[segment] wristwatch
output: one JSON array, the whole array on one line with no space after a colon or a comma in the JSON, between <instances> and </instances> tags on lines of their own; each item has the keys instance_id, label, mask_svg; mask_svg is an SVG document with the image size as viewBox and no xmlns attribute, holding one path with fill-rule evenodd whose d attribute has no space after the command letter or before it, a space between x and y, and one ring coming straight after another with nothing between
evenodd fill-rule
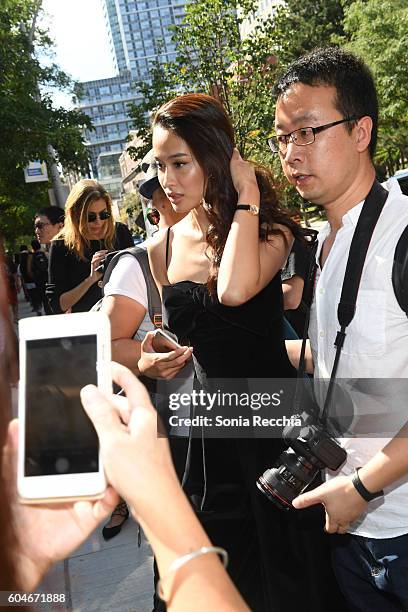
<instances>
[{"instance_id":1,"label":"wristwatch","mask_svg":"<svg viewBox=\"0 0 408 612\"><path fill-rule=\"evenodd\" d=\"M259 206L252 204L241 204L237 205L236 210L244 210L249 212L250 214L255 215L259 215L259 210L260 210Z\"/></svg>"},{"instance_id":2,"label":"wristwatch","mask_svg":"<svg viewBox=\"0 0 408 612\"><path fill-rule=\"evenodd\" d=\"M355 488L361 496L365 501L369 502L375 499L384 495L383 490L373 493L367 490L366 488L360 480L358 472L361 467L356 468L352 477L352 482Z\"/></svg>"}]
</instances>

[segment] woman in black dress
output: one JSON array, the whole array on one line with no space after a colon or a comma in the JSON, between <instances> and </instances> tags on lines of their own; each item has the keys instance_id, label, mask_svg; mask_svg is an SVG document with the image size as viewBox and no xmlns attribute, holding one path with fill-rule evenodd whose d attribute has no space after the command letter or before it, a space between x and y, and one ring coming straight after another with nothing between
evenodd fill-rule
<instances>
[{"instance_id":1,"label":"woman in black dress","mask_svg":"<svg viewBox=\"0 0 408 612\"><path fill-rule=\"evenodd\" d=\"M229 391L242 388L247 378L290 378L296 375L288 359L282 334L283 305L280 273L290 250L294 235L301 236L301 231L278 205L269 172L243 160L234 146L233 128L221 105L214 98L201 94L188 94L171 100L159 109L153 122L153 147L160 182L176 212L189 213L182 221L161 234L149 250L152 272L162 293L165 325L183 341L187 340L193 347L197 376L205 388L217 385L212 379L230 379ZM189 473L184 488L197 509L199 516L213 542L226 548L230 555L229 571L236 585L251 608L257 612L320 611L342 608L331 573L326 539L322 533L323 513L310 517L301 513L280 511L257 490L255 480L273 464L285 446L280 439L208 439L192 441Z\"/></svg>"},{"instance_id":2,"label":"woman in black dress","mask_svg":"<svg viewBox=\"0 0 408 612\"><path fill-rule=\"evenodd\" d=\"M49 275L47 287L47 298L54 314L66 312L77 312L88 311L103 296L97 282L102 276L96 269L109 251L114 251L133 246L133 242L129 229L123 224L114 222L112 214L112 202L110 196L103 186L94 180L84 179L75 184L68 197L65 207L65 226L52 242L49 255Z\"/></svg>"}]
</instances>

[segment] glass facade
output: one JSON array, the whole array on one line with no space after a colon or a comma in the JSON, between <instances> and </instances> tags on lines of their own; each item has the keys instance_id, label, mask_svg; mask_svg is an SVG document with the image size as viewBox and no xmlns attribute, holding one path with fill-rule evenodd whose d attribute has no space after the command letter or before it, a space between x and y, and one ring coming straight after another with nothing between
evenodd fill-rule
<instances>
[{"instance_id":1,"label":"glass facade","mask_svg":"<svg viewBox=\"0 0 408 612\"><path fill-rule=\"evenodd\" d=\"M82 83L83 92L79 105L80 110L89 115L96 130L86 130L85 135L86 144L90 152L92 170L93 176L103 179L103 170L108 153L113 153L113 164L126 146L126 138L132 126L128 116L128 103L137 103L136 91L132 87L132 82L140 80L148 80L150 62L157 60L164 63L174 57L175 49L171 41L171 34L168 30L169 25L180 23L184 15L184 6L187 0L100 0L103 4L104 13L109 33L111 51L115 62L118 74L111 78Z\"/></svg>"},{"instance_id":2,"label":"glass facade","mask_svg":"<svg viewBox=\"0 0 408 612\"><path fill-rule=\"evenodd\" d=\"M157 58L162 62L168 61L174 57L175 50L171 38L171 33L168 29L169 25L178 24L183 20L185 0L105 0L105 14L110 23L111 47L118 70L128 69L136 80L147 80L148 74L149 62Z\"/></svg>"},{"instance_id":3,"label":"glass facade","mask_svg":"<svg viewBox=\"0 0 408 612\"><path fill-rule=\"evenodd\" d=\"M131 74L124 70L120 75L115 77L82 83L83 92L80 102L80 109L90 117L95 130L85 130L85 142L90 153L92 172L95 177L100 175L98 168L98 155L110 152L121 153L132 125L128 115L128 105L136 100L134 92L131 87Z\"/></svg>"}]
</instances>

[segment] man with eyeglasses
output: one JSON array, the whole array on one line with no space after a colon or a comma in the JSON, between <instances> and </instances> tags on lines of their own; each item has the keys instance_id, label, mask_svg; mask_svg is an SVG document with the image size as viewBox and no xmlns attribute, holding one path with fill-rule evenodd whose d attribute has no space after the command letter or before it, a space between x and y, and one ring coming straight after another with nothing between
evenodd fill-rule
<instances>
[{"instance_id":1,"label":"man with eyeglasses","mask_svg":"<svg viewBox=\"0 0 408 612\"><path fill-rule=\"evenodd\" d=\"M39 243L44 246L46 251L45 253L48 258L48 253L52 240L62 228L64 223L64 210L56 206L46 206L38 210L35 215L34 222L34 229L36 238ZM44 295L43 304L45 314L53 314L52 310L47 300Z\"/></svg>"},{"instance_id":2,"label":"man with eyeglasses","mask_svg":"<svg viewBox=\"0 0 408 612\"><path fill-rule=\"evenodd\" d=\"M299 509L322 502L326 511L326 531L332 534L334 568L341 588L352 610L364 612L388 612L408 609L408 447L406 424L398 435L390 426L390 414L395 405L395 398L387 379L408 378L408 319L395 297L392 282L392 270L396 245L408 221L408 198L402 194L397 181L390 180L383 185L389 193L370 242L359 287L354 317L348 328L335 376L340 379L381 379L382 402L379 407L387 416L388 430L381 429L376 414L366 415L366 431L393 432L339 440L347 450L347 460L336 473L329 474L327 483L298 497L293 505ZM372 75L363 62L353 55L338 48L331 47L316 50L294 62L276 84L275 135L268 140L271 150L279 156L286 177L304 199L324 207L329 221L319 234L316 261L317 268L309 331L310 341L307 364L317 379L330 377L336 349L334 342L338 328L337 309L351 243L363 204L375 180L373 160L377 140L378 104ZM288 342L288 351L295 366L299 363L299 341ZM354 418L360 417L358 400L353 402ZM366 406L373 407L372 394L365 398Z\"/></svg>"},{"instance_id":3,"label":"man with eyeglasses","mask_svg":"<svg viewBox=\"0 0 408 612\"><path fill-rule=\"evenodd\" d=\"M52 240L62 228L64 223L64 210L56 206L49 206L41 208L36 214L34 221L34 227L36 238L41 245L45 245L47 249L48 249Z\"/></svg>"}]
</instances>

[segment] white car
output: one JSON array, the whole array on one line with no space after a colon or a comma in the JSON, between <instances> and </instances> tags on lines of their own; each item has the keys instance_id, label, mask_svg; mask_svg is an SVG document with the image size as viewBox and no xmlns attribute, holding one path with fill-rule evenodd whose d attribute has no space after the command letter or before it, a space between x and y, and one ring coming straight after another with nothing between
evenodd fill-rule
<instances>
[{"instance_id":1,"label":"white car","mask_svg":"<svg viewBox=\"0 0 408 612\"><path fill-rule=\"evenodd\" d=\"M406 195L408 195L408 168L398 170L393 176L392 178L396 178L398 181L400 185L402 192Z\"/></svg>"}]
</instances>

